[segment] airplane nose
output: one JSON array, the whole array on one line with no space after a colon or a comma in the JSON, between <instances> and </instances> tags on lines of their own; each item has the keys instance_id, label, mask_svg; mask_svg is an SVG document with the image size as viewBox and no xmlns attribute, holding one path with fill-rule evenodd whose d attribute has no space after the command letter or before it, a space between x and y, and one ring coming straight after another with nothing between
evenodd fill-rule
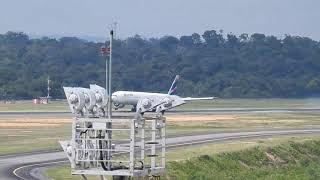
<instances>
[{"instance_id":1,"label":"airplane nose","mask_svg":"<svg viewBox=\"0 0 320 180\"><path fill-rule=\"evenodd\" d=\"M114 95L111 96L112 100L112 101L116 101L117 99L117 95L112 94Z\"/></svg>"}]
</instances>

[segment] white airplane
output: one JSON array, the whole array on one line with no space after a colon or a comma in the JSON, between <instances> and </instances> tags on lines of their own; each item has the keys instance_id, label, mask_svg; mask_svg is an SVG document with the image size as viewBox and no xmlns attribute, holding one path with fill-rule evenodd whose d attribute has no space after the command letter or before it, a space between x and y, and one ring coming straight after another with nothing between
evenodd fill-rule
<instances>
[{"instance_id":1,"label":"white airplane","mask_svg":"<svg viewBox=\"0 0 320 180\"><path fill-rule=\"evenodd\" d=\"M116 110L120 108L122 108L126 105L131 105L133 106L131 110L134 111L155 111L164 113L165 110L173 108L186 103L187 101L204 100L212 100L216 98L214 97L209 97L193 98L189 97L185 98L182 98L174 94L177 90L177 83L179 79L179 75L176 75L176 76L167 94L161 93L140 92L130 91L117 91L112 94L112 98L113 104Z\"/></svg>"}]
</instances>

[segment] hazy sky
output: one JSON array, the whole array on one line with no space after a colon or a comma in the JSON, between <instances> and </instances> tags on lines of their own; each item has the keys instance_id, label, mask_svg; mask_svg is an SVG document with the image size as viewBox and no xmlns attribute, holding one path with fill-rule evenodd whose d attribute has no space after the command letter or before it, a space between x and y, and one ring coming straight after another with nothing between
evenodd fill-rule
<instances>
[{"instance_id":1,"label":"hazy sky","mask_svg":"<svg viewBox=\"0 0 320 180\"><path fill-rule=\"evenodd\" d=\"M108 26L114 21L118 21L118 29L117 33L118 37L123 38L136 34L140 34L144 37L158 37L164 35L173 35L178 36L191 34L195 32L202 34L205 30L214 29L218 30L223 29L225 33L232 32L235 34L248 33L250 34L256 32L279 36L286 34L306 36L320 41L320 0L205 0L98 0L0 0L0 33L4 33L8 31L22 31L29 34L42 35L105 36L108 30Z\"/></svg>"}]
</instances>

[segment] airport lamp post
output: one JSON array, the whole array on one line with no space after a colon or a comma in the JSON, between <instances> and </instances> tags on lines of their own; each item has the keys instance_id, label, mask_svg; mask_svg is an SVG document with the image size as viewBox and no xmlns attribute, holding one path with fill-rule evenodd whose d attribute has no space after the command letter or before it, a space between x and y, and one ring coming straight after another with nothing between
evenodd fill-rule
<instances>
[{"instance_id":1,"label":"airport lamp post","mask_svg":"<svg viewBox=\"0 0 320 180\"><path fill-rule=\"evenodd\" d=\"M111 120L112 116L112 94L111 90L112 78L112 52L113 36L114 34L112 29L111 29L110 33L110 37L109 54L109 63L107 62L108 60L106 60L106 90L108 91L108 96L109 96L108 100L108 104L107 109L108 115L107 115L109 120ZM112 145L111 146L112 132L110 129L112 129L112 124L110 121L106 124L109 130L107 132L107 136L108 140L107 147L109 149L111 149ZM111 157L111 151L107 151L107 159L109 160L107 163L107 167L110 171L111 169L111 161L110 163ZM108 68L110 69L107 70L107 67Z\"/></svg>"},{"instance_id":2,"label":"airport lamp post","mask_svg":"<svg viewBox=\"0 0 320 180\"><path fill-rule=\"evenodd\" d=\"M111 29L110 34L109 46L108 47L104 46L101 49L102 56L103 55L109 54L109 60L107 55L106 57L106 64L105 69L106 75L105 73L106 83L106 90L108 98L107 102L105 118L106 117L110 120L107 122L106 123L106 127L110 130L107 130L108 145L107 146L110 150L111 146L112 132L110 129L112 129L112 123L109 121L111 120L112 116L112 94L111 90L112 84L111 79L112 81L112 52L113 36L114 34L113 29ZM107 159L110 160L111 158L111 153L109 150L107 153ZM108 169L111 169L111 164L108 160L107 165Z\"/></svg>"},{"instance_id":3,"label":"airport lamp post","mask_svg":"<svg viewBox=\"0 0 320 180\"><path fill-rule=\"evenodd\" d=\"M108 118L110 119L112 115L112 94L111 90L112 84L111 86L112 76L112 49L113 39L114 33L112 29L110 32L110 38L109 47L105 49L103 53L106 53L106 50L109 54L109 58L110 59L106 58L106 90L108 94L109 100L108 99L107 114Z\"/></svg>"}]
</instances>

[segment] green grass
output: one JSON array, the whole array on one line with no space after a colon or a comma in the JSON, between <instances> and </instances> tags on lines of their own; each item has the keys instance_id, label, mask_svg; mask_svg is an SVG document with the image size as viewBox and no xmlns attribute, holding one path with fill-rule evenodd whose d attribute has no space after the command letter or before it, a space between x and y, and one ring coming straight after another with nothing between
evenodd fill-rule
<instances>
[{"instance_id":1,"label":"green grass","mask_svg":"<svg viewBox=\"0 0 320 180\"><path fill-rule=\"evenodd\" d=\"M71 171L69 167L70 166L60 166L62 167L49 168L46 173L48 177L50 177L51 180L77 180L82 179L81 176L76 175L74 176L71 175ZM100 180L100 178L96 176L88 176L88 179L91 180Z\"/></svg>"},{"instance_id":2,"label":"green grass","mask_svg":"<svg viewBox=\"0 0 320 180\"><path fill-rule=\"evenodd\" d=\"M167 121L167 135L171 136L201 134L210 133L225 132L242 131L262 129L286 129L309 128L316 128L320 127L320 113L316 112L302 112L297 113L293 112L265 112L261 113L231 113L226 115L235 117L230 119L210 121L205 122L201 121L173 122ZM70 118L70 123L66 123L56 127L23 127L19 128L9 127L0 127L0 154L34 151L34 150L53 149L60 148L58 140L70 139L70 124L72 120L71 113L59 118ZM199 108L227 108L262 107L273 108L277 107L286 108L290 107L299 108L304 108L317 107L317 103L320 99L233 99L219 99L215 101L193 102L181 107L186 109L194 107ZM28 101L19 101L14 104L0 104L0 111L69 111L66 102L62 101L55 101L47 105L35 105ZM7 117L1 114L0 121L11 119L22 119L20 115ZM32 115L27 115L32 118L36 119L47 118Z\"/></svg>"},{"instance_id":3,"label":"green grass","mask_svg":"<svg viewBox=\"0 0 320 180\"><path fill-rule=\"evenodd\" d=\"M223 153L215 155L204 155L181 162L170 162L168 168L168 173L164 179L240 179L316 179L320 179L320 175L319 171L320 167L320 141L295 142L290 142L274 147L260 147L260 146L245 150L234 152Z\"/></svg>"},{"instance_id":4,"label":"green grass","mask_svg":"<svg viewBox=\"0 0 320 180\"><path fill-rule=\"evenodd\" d=\"M200 109L221 108L320 108L320 98L304 99L288 99L272 98L266 99L260 98L262 99L216 99L212 101L197 101L189 102L184 105L176 108L179 109ZM24 101L17 101L12 104L8 104L0 103L0 112L13 111L13 112L18 111L22 112L25 111L64 111L68 112L69 110L66 101L53 101L49 104L45 105L41 104L32 104L32 100L26 100ZM119 110L128 110L132 107L126 106L125 108Z\"/></svg>"},{"instance_id":5,"label":"green grass","mask_svg":"<svg viewBox=\"0 0 320 180\"><path fill-rule=\"evenodd\" d=\"M186 103L186 104L179 107L176 109L200 109L221 108L319 108L320 106L320 99L318 98L306 99L293 99L273 98L269 98L267 99L261 98L259 99L216 99L212 101L195 101Z\"/></svg>"},{"instance_id":6,"label":"green grass","mask_svg":"<svg viewBox=\"0 0 320 180\"><path fill-rule=\"evenodd\" d=\"M311 128L320 128L320 113L290 113L280 112L278 113L252 113L248 114L244 113L231 115L236 119L230 119L210 121L205 122L201 121L183 122L167 122L167 137L186 135L189 135L224 132L249 131L271 129L288 129ZM72 117L59 117L60 118L70 119L70 123L62 123L56 127L22 127L18 128L12 127L0 127L0 154L4 154L22 152L27 152L37 150L60 149L59 140L65 140L70 138L71 132L71 125ZM3 121L7 121L11 119L15 120L15 117L0 116L0 123ZM55 118L53 117L43 117L30 115L30 118L41 120L43 118ZM21 116L16 116L17 119L22 118Z\"/></svg>"},{"instance_id":7,"label":"green grass","mask_svg":"<svg viewBox=\"0 0 320 180\"><path fill-rule=\"evenodd\" d=\"M257 147L266 147L264 148L278 146L285 143L292 142L303 142L313 140L320 140L320 136L308 135L300 136L296 136L298 137L287 135L289 136L273 137L260 139L252 138L254 139L242 140L230 141L218 143L209 143L204 145L190 146L187 148L181 148L170 150L167 154L167 158L170 161L182 161L201 156L202 155L213 155L218 153L231 152L243 150L250 148Z\"/></svg>"},{"instance_id":8,"label":"green grass","mask_svg":"<svg viewBox=\"0 0 320 180\"><path fill-rule=\"evenodd\" d=\"M181 134L191 132L221 132L242 131L262 129L288 129L311 128L320 128L320 112L275 112L271 113L235 113L227 115L231 117L222 120L202 121L176 122L172 122L168 121L168 134L175 134L179 133ZM170 119L169 115L168 117L169 121Z\"/></svg>"},{"instance_id":9,"label":"green grass","mask_svg":"<svg viewBox=\"0 0 320 180\"><path fill-rule=\"evenodd\" d=\"M60 149L59 140L63 140L71 135L70 130L71 129L70 124L52 128L41 127L37 128L15 128L5 129L1 128L0 133L0 154L8 154L22 152L29 152L37 150L45 150Z\"/></svg>"},{"instance_id":10,"label":"green grass","mask_svg":"<svg viewBox=\"0 0 320 180\"><path fill-rule=\"evenodd\" d=\"M66 101L53 101L48 104L34 104L33 105L32 100L26 100L24 101L17 101L11 104L8 104L0 103L0 112L52 112L56 111L61 112L67 112L70 110Z\"/></svg>"}]
</instances>

